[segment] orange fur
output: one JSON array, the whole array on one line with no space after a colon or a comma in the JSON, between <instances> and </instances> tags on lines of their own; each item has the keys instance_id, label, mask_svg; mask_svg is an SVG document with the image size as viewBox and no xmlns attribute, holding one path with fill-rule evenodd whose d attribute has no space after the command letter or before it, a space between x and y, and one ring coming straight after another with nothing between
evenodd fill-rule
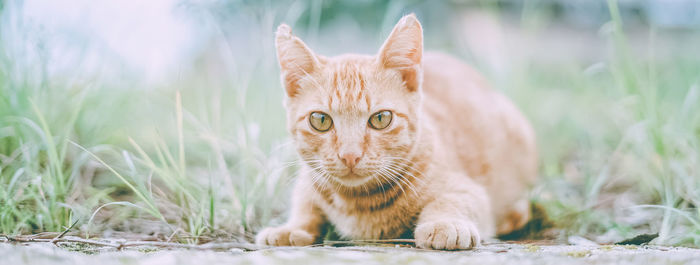
<instances>
[{"instance_id":1,"label":"orange fur","mask_svg":"<svg viewBox=\"0 0 700 265\"><path fill-rule=\"evenodd\" d=\"M331 222L342 237L356 239L375 239L414 236L418 247L441 249L467 249L479 244L480 240L501 233L507 233L522 226L529 219L528 188L536 177L536 151L533 131L527 121L511 102L501 94L489 88L481 76L466 65L446 55L433 53L423 54L421 25L413 14L401 19L376 56L346 55L329 58L314 54L285 24L278 27L276 43L284 87L288 126L303 164L293 192L292 206L288 222L281 226L265 229L257 235L256 243L271 245L308 245L319 240L323 223ZM308 122L311 112L323 112L333 119L331 130L324 132L315 131ZM372 129L367 122L373 114L387 109L394 114L387 128ZM347 163L350 158L358 163Z\"/></svg>"}]
</instances>

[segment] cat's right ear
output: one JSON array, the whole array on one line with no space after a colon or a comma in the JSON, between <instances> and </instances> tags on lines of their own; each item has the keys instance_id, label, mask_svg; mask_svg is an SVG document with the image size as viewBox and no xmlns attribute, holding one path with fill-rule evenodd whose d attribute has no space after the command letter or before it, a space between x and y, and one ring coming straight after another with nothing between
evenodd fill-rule
<instances>
[{"instance_id":1,"label":"cat's right ear","mask_svg":"<svg viewBox=\"0 0 700 265\"><path fill-rule=\"evenodd\" d=\"M289 97L293 97L299 92L299 80L315 71L319 65L319 61L310 49L297 37L293 35L290 27L285 24L281 24L277 29L275 43L277 53L278 61L280 65L282 77L282 82Z\"/></svg>"},{"instance_id":2,"label":"cat's right ear","mask_svg":"<svg viewBox=\"0 0 700 265\"><path fill-rule=\"evenodd\" d=\"M379 63L385 68L398 70L402 74L405 84L409 91L416 91L421 87L422 79L422 67L423 41L422 28L414 13L405 16L398 22L381 48L378 57Z\"/></svg>"}]
</instances>

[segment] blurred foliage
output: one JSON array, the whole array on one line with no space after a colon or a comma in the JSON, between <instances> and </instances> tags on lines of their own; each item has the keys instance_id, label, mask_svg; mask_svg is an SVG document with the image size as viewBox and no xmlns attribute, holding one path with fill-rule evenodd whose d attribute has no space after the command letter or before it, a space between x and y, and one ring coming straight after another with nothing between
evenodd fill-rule
<instances>
[{"instance_id":1,"label":"blurred foliage","mask_svg":"<svg viewBox=\"0 0 700 265\"><path fill-rule=\"evenodd\" d=\"M330 54L345 52L375 52L399 16L414 11L424 24L426 46L466 58L520 106L536 127L541 153L541 182L533 189L533 200L550 219L533 227L556 226L556 236L583 235L601 242L611 242L640 233L659 232L656 243L700 245L700 160L700 91L700 59L696 53L699 36L695 17L683 15L697 6L697 2L681 1L668 11L653 9L654 1L604 1L390 1L311 0L305 1L179 1L171 10L174 16L195 26L197 43L162 82L148 82L124 63L125 59L89 34L78 34L79 30L52 31L50 27L21 16L24 3L11 6L0 0L0 209L0 233L30 233L60 230L79 218L78 231L94 234L113 230L165 236L175 233L185 240L209 240L213 237L248 238L262 226L283 222L297 161L286 134L282 97L272 39L275 26L286 22L315 50ZM658 17L671 16L677 11L679 22L658 22ZM469 23L478 23L476 29L500 30L504 32L469 32ZM477 45L498 49L487 55ZM54 71L57 65L68 66L62 71Z\"/></svg>"}]
</instances>

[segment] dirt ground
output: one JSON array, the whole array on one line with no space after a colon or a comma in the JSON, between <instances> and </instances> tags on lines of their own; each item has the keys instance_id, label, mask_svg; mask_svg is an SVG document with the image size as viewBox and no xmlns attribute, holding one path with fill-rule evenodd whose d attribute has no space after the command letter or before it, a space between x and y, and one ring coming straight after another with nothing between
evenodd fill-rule
<instances>
[{"instance_id":1,"label":"dirt ground","mask_svg":"<svg viewBox=\"0 0 700 265\"><path fill-rule=\"evenodd\" d=\"M92 253L88 253L78 245L68 244L57 247L49 243L38 243L20 244L0 243L1 264L50 264L54 265L71 264L79 265L146 264L152 265L167 264L342 264L522 264L700 264L700 249L677 247L651 246L582 245L548 245L497 243L489 243L470 251L432 251L396 246L311 247L301 248L275 248L252 251L232 249L222 251L200 250L171 250L140 248L123 250L105 249Z\"/></svg>"}]
</instances>

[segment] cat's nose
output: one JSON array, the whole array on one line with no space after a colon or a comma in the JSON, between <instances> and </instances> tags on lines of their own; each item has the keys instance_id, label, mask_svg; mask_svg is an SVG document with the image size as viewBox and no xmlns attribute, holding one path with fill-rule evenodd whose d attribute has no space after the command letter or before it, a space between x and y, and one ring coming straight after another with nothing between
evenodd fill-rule
<instances>
[{"instance_id":1,"label":"cat's nose","mask_svg":"<svg viewBox=\"0 0 700 265\"><path fill-rule=\"evenodd\" d=\"M360 162L359 161L361 157L361 153L351 152L348 152L339 154L339 155L340 160L349 168L351 169Z\"/></svg>"}]
</instances>

